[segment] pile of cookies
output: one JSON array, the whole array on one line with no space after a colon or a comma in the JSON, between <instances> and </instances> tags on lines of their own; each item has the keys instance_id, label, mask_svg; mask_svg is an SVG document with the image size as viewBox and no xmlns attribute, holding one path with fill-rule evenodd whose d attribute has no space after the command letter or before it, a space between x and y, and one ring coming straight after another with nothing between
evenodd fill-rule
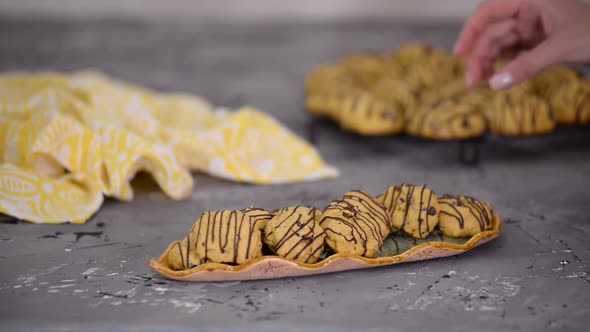
<instances>
[{"instance_id":1,"label":"pile of cookies","mask_svg":"<svg viewBox=\"0 0 590 332\"><path fill-rule=\"evenodd\" d=\"M367 54L350 56L337 63L319 66L308 75L305 84L306 108L314 115L330 118L339 123L342 128L365 135L387 135L403 133L431 139L446 140L475 138L489 132L507 136L525 136L549 133L559 124L590 124L590 81L584 79L574 71L564 66L552 67L530 81L508 90L499 92L493 91L486 86L468 89L464 83L465 71L463 62L445 51L421 44L410 44L389 54Z\"/></svg>"},{"instance_id":2,"label":"pile of cookies","mask_svg":"<svg viewBox=\"0 0 590 332\"><path fill-rule=\"evenodd\" d=\"M406 184L389 187L385 193L374 197L362 191L352 191L333 201L323 210L311 207L295 206L272 211L251 207L242 210L206 212L196 222L185 238L172 244L164 256L164 260L173 270L184 270L209 262L232 264L241 264L263 255L263 246L279 256L305 263L316 263L327 248L336 253L344 253L366 257L375 257L390 234L401 232L412 238L422 239L428 237L437 227L443 235L451 237L469 237L486 230L494 229L500 220L489 204L467 196L454 196L446 195L439 197L427 187Z\"/></svg>"}]
</instances>

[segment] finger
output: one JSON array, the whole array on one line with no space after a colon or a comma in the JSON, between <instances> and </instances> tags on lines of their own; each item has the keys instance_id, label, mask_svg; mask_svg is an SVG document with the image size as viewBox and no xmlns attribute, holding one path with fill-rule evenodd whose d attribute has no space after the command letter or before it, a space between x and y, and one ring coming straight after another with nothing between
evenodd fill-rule
<instances>
[{"instance_id":1,"label":"finger","mask_svg":"<svg viewBox=\"0 0 590 332\"><path fill-rule=\"evenodd\" d=\"M491 25L481 34L470 55L476 57L484 59L494 59L500 52L502 50L517 43L519 38L515 30L516 26L516 22L511 19L498 22Z\"/></svg>"},{"instance_id":2,"label":"finger","mask_svg":"<svg viewBox=\"0 0 590 332\"><path fill-rule=\"evenodd\" d=\"M492 0L482 4L476 11L474 15L469 18L464 25L454 48L454 54L462 56L468 54L474 46L476 41L481 33L486 29L488 25L496 21L514 17L518 12L522 2L526 0Z\"/></svg>"},{"instance_id":3,"label":"finger","mask_svg":"<svg viewBox=\"0 0 590 332\"><path fill-rule=\"evenodd\" d=\"M524 9L520 10L516 19L517 24L516 26L516 30L522 43L527 46L531 47L541 42L545 33L544 28L542 22L540 18L540 13L537 7L533 6L527 6L526 10Z\"/></svg>"},{"instance_id":4,"label":"finger","mask_svg":"<svg viewBox=\"0 0 590 332\"><path fill-rule=\"evenodd\" d=\"M514 45L514 46L506 48L503 49L498 56L497 59L504 62L505 63L512 60L517 56L518 52L518 45Z\"/></svg>"},{"instance_id":5,"label":"finger","mask_svg":"<svg viewBox=\"0 0 590 332\"><path fill-rule=\"evenodd\" d=\"M482 80L488 80L492 77L496 70L496 68L501 68L505 64L511 61L516 57L518 53L521 48L518 44L514 44L502 49L495 55L492 57L491 61L487 62L484 68Z\"/></svg>"},{"instance_id":6,"label":"finger","mask_svg":"<svg viewBox=\"0 0 590 332\"><path fill-rule=\"evenodd\" d=\"M467 70L465 78L467 86L471 88L477 85L485 76L485 70L489 65L489 61L475 57L470 57L467 61Z\"/></svg>"},{"instance_id":7,"label":"finger","mask_svg":"<svg viewBox=\"0 0 590 332\"><path fill-rule=\"evenodd\" d=\"M514 46L518 41L518 36L515 31L516 24L514 20L510 19L491 24L488 28L480 37L473 51L469 56L468 67L468 86L476 86L482 79L488 78L488 74L486 68L492 67L494 61L503 49Z\"/></svg>"},{"instance_id":8,"label":"finger","mask_svg":"<svg viewBox=\"0 0 590 332\"><path fill-rule=\"evenodd\" d=\"M489 84L492 89L499 90L509 88L519 84L531 78L544 69L559 62L564 56L564 49L556 38L551 38L546 40L530 51L523 54L507 64L502 68L489 80Z\"/></svg>"},{"instance_id":9,"label":"finger","mask_svg":"<svg viewBox=\"0 0 590 332\"><path fill-rule=\"evenodd\" d=\"M492 63L487 63L489 64L484 65L483 70L483 76L482 76L484 80L489 78L493 75L494 71L494 68Z\"/></svg>"}]
</instances>

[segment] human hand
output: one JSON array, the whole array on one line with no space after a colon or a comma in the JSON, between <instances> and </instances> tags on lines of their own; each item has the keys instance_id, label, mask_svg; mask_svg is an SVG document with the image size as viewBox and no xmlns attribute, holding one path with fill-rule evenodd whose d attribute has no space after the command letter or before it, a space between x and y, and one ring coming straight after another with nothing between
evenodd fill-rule
<instances>
[{"instance_id":1,"label":"human hand","mask_svg":"<svg viewBox=\"0 0 590 332\"><path fill-rule=\"evenodd\" d=\"M465 58L467 62L467 84L472 87L488 78L491 89L503 89L511 87L531 78L547 67L563 62L582 63L590 62L590 5L574 0L491 0L483 3L464 25L454 49L455 54ZM506 64L495 73L493 66L496 59L508 60ZM525 49L529 50L517 56L518 52Z\"/></svg>"}]
</instances>

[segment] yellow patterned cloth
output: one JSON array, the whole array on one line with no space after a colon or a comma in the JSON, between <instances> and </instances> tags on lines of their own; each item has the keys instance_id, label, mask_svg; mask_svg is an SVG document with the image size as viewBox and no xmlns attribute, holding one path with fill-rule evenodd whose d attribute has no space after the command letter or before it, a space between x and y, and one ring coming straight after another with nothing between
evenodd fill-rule
<instances>
[{"instance_id":1,"label":"yellow patterned cloth","mask_svg":"<svg viewBox=\"0 0 590 332\"><path fill-rule=\"evenodd\" d=\"M179 94L162 94L125 82L113 79L99 72L84 71L74 73L8 74L0 75L0 213L37 223L84 223L99 209L105 196L127 201L134 198L130 182L137 172L144 171L151 174L165 194L174 199L182 199L192 192L193 179L189 171L201 171L226 179L257 184L289 183L338 176L338 170L325 164L318 152L312 146L267 115L247 106L233 112L214 108L206 101L196 96Z\"/></svg>"}]
</instances>

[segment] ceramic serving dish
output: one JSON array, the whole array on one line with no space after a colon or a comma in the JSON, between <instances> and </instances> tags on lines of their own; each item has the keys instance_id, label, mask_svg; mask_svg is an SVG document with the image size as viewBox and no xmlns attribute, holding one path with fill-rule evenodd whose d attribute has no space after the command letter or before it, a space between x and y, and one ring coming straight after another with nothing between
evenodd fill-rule
<instances>
[{"instance_id":1,"label":"ceramic serving dish","mask_svg":"<svg viewBox=\"0 0 590 332\"><path fill-rule=\"evenodd\" d=\"M496 220L493 229L481 232L469 238L449 238L436 231L427 238L423 239L412 239L400 234L389 235L382 248L375 258L366 258L362 256L338 253L332 254L313 264L302 263L278 256L264 256L253 259L241 265L232 265L216 263L206 263L187 270L176 271L169 268L163 258L165 254L176 242L172 243L159 259L150 260L149 266L158 273L168 278L177 280L199 282L250 280L303 276L392 265L407 262L418 261L450 256L460 254L486 243L499 236L502 225L501 220Z\"/></svg>"}]
</instances>

